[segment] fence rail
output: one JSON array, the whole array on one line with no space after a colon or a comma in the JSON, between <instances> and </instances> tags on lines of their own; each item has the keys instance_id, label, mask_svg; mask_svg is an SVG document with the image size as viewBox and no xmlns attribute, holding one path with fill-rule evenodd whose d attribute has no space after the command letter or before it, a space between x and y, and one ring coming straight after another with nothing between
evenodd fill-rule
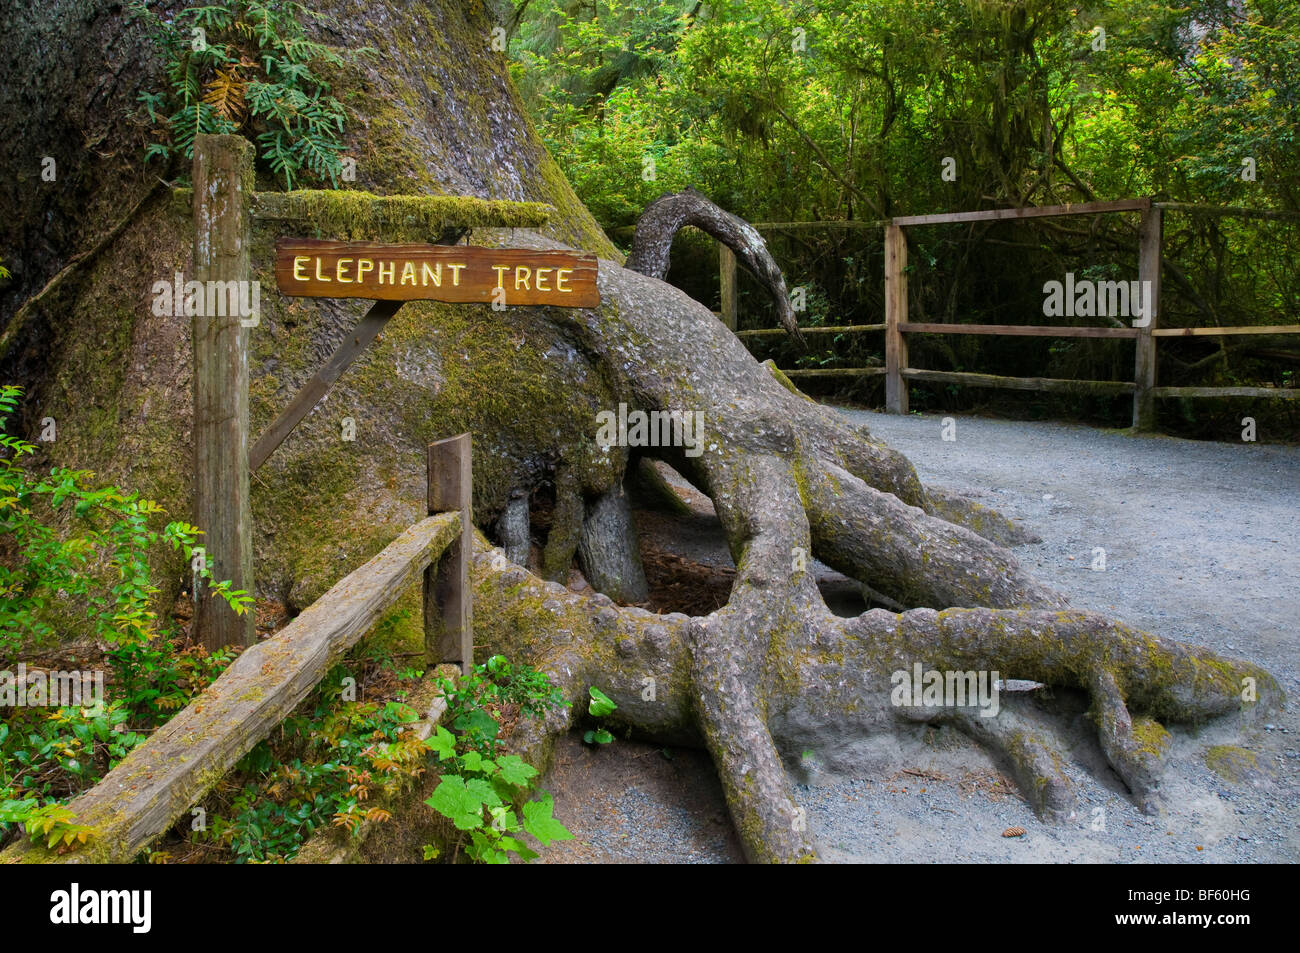
<instances>
[{"instance_id":1,"label":"fence rail","mask_svg":"<svg viewBox=\"0 0 1300 953\"><path fill-rule=\"evenodd\" d=\"M1300 334L1300 326L1159 328L1164 212L1300 222L1300 214L1268 210L1204 206L1139 198L1063 205L903 216L884 221L858 222L754 222L760 232L818 228L883 228L885 249L885 322L881 324L839 325L800 328L806 334L884 332L885 367L781 369L789 378L812 378L885 376L886 410L892 413L908 412L908 381L922 381L1008 389L1134 396L1133 427L1139 430L1155 429L1155 399L1177 397L1241 397L1296 399L1300 388L1157 386L1157 342L1160 338ZM1063 216L1126 213L1139 212L1138 278L1152 289L1150 322L1144 327L955 324L908 321L906 229L979 221L1016 221ZM910 367L908 357L908 335L942 334L1135 340L1136 344L1133 381L1099 381L1033 377L1015 377ZM720 244L720 281L723 291L720 319L736 330L736 261L730 250ZM741 340L781 336L783 329L762 329L736 331Z\"/></svg>"},{"instance_id":2,"label":"fence rail","mask_svg":"<svg viewBox=\"0 0 1300 953\"><path fill-rule=\"evenodd\" d=\"M37 862L127 863L198 803L243 756L282 722L357 641L397 602L406 588L424 578L427 661L473 661L469 593L465 584L469 511L459 484L446 477L429 494L430 506L457 506L453 511L433 514L410 527L374 557L342 579L276 635L244 651L221 676L96 784L67 805L79 823L97 831L84 848L61 856L24 838L0 852L0 863ZM430 474L462 474L468 472L468 434L430 446Z\"/></svg>"}]
</instances>

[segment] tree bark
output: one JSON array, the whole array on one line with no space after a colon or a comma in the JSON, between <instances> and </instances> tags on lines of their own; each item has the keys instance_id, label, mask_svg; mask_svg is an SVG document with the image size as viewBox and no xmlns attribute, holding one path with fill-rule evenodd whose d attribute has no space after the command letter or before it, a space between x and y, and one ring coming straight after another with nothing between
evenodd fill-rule
<instances>
[{"instance_id":1,"label":"tree bark","mask_svg":"<svg viewBox=\"0 0 1300 953\"><path fill-rule=\"evenodd\" d=\"M381 194L437 193L548 202L556 212L542 231L474 235L475 241L542 248L579 248L598 254L602 307L582 310L407 304L382 337L259 471L252 488L258 590L304 606L425 514L423 459L428 442L460 432L474 433L474 514L517 562L529 552L528 500L552 487L556 500L539 578L478 542L472 568L478 646L546 669L575 703L597 684L619 704L616 720L649 738L705 745L713 754L735 823L751 860L800 861L817 857L789 776L800 751L811 747L831 769L858 765L874 738L929 722L951 723L1007 758L1034 806L1047 817L1068 814L1072 798L1062 760L1032 709L1008 698L996 719L965 708L894 705L891 674L921 661L927 668L993 672L1082 692L1092 700L1100 748L1142 805L1157 803L1164 723L1196 722L1241 708L1244 679L1253 679L1261 709L1279 704L1277 683L1254 665L1136 631L1096 613L1070 611L1063 598L1032 578L1006 547L1016 530L996 513L923 486L907 459L760 365L711 312L662 280L675 230L692 223L728 244L773 297L783 327L798 335L784 280L755 229L694 193L660 199L644 214L627 268L546 153L509 81L506 59L491 50L487 6L440 0L353 5L327 0L329 43L381 51L341 69L336 86L357 111L346 132L360 187ZM142 35L113 0L50 0L1 36L0 155L23 174L0 191L0 246L17 279L0 304L16 307L116 220L161 170L144 168L135 111L139 91L162 88ZM103 249L98 264L59 288L60 322L46 308L10 350L4 372L31 385L33 407L60 420L51 462L86 469L158 498L172 515L191 507L189 396L192 364L187 321L149 315L144 293L155 279L189 269L189 221L159 199ZM596 581L628 599L638 594L635 546L621 498L628 448L597 449L595 414L618 407L701 414L700 446L653 449L713 501L737 569L728 605L707 616L656 615L564 589L576 552ZM250 344L252 430L260 431L356 323L349 307L324 300L291 303L268 295ZM899 606L844 619L828 611L809 569L815 557ZM32 159L82 141L93 130L95 158L71 154L56 193L37 184ZM284 228L265 223L253 229L253 270L269 288L271 247ZM528 731L539 752L583 710L578 704ZM358 441L340 444L339 415L356 416ZM440 43L409 42L437 30Z\"/></svg>"},{"instance_id":2,"label":"tree bark","mask_svg":"<svg viewBox=\"0 0 1300 953\"><path fill-rule=\"evenodd\" d=\"M576 703L596 684L618 703L617 720L653 739L696 737L711 751L738 831L750 860L794 862L816 859L816 847L788 774L800 751L812 748L825 763L848 770L874 736L922 723L950 724L1006 759L1034 809L1047 820L1069 817L1074 800L1063 754L1038 724L1040 713L1008 697L992 719L971 704L928 707L897 703L892 675L923 664L927 670L983 673L999 679L1027 679L1088 693L1100 748L1141 808L1158 810L1160 769L1168 738L1161 722L1193 723L1243 708L1253 689L1262 710L1280 705L1282 693L1270 675L1252 664L1142 633L1096 613L1070 610L1064 597L1033 579L1000 542L1021 542L1025 535L999 514L949 493L926 491L908 461L829 409L804 398L755 361L709 310L656 279L602 260L599 287L611 311L576 311L559 318L587 353L605 355L616 391L645 409L701 411L705 425L700 454L662 447L655 451L713 500L738 569L728 605L705 617L658 616L573 594L475 561L476 586L492 630L479 633L493 652L527 656L543 664ZM904 608L899 613L876 609L846 620L829 612L808 569L815 557ZM539 646L535 626L561 633ZM561 731L572 724L566 715L543 730Z\"/></svg>"}]
</instances>

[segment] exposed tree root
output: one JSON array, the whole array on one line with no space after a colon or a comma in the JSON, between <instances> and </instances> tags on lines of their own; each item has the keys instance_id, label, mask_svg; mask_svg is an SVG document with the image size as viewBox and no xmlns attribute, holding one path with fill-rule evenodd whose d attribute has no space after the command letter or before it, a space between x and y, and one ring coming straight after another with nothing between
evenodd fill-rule
<instances>
[{"instance_id":1,"label":"exposed tree root","mask_svg":"<svg viewBox=\"0 0 1300 953\"><path fill-rule=\"evenodd\" d=\"M705 433L698 448L660 447L654 451L713 500L737 568L728 604L703 618L617 607L607 596L582 597L515 567L496 570L483 550L475 558L477 640L493 651L527 659L551 672L575 707L536 730L535 745L583 715L588 686L597 685L618 703L617 720L644 736L669 743L702 742L714 758L742 844L753 861L814 860L817 850L787 772L809 748L830 768L852 769L880 736L925 722L950 723L1006 759L1030 803L1045 818L1068 816L1074 800L1061 755L1031 712L1007 703L993 717L960 698L929 707L898 698L896 672L985 673L985 678L1028 679L1088 694L1101 750L1138 803L1150 811L1157 803L1161 761L1169 739L1161 722L1195 723L1239 709L1254 696L1267 708L1282 696L1271 676L1252 664L1143 633L1094 612L1067 611L1066 599L1034 580L999 542L1018 542L1025 535L997 513L948 494L926 492L907 460L837 414L802 397L762 366L704 307L658 280L602 260L599 280L605 307L553 316L592 362L608 370L619 398L640 409L702 413ZM557 475L555 523L543 563L546 576L560 579L581 537L582 516L622 526L623 509L601 515L610 500L586 502ZM876 609L845 620L827 610L810 569L814 556L906 610ZM661 222L629 261L647 267L664 258L671 233ZM702 196L680 203L659 200L653 219L701 221ZM740 229L759 273L776 268ZM605 552L593 561L614 567L620 562Z\"/></svg>"},{"instance_id":2,"label":"exposed tree root","mask_svg":"<svg viewBox=\"0 0 1300 953\"><path fill-rule=\"evenodd\" d=\"M748 569L726 608L702 619L616 607L606 596L580 596L514 567L494 569L490 550L482 542L474 562L477 637L488 650L530 659L551 673L575 707L541 727L528 743L546 745L549 735L570 728L583 716L588 686L597 685L620 705L614 717L639 735L672 744L703 743L712 754L747 855L755 861L796 861L815 858L815 846L786 771L810 748L831 768L849 769L875 738L919 721L951 723L1009 761L1026 798L1045 821L1068 816L1074 803L1071 785L1062 768L1064 757L1028 716L1005 706L991 719L969 706L896 706L893 674L920 664L928 671L991 672L1089 692L1102 751L1142 807L1153 807L1164 731L1159 722L1196 723L1240 709L1244 679L1252 679L1263 708L1279 704L1282 694L1270 676L1252 664L1142 633L1095 613L984 609L914 610L899 614L877 609L851 619L837 618L822 605L809 574L782 580Z\"/></svg>"}]
</instances>

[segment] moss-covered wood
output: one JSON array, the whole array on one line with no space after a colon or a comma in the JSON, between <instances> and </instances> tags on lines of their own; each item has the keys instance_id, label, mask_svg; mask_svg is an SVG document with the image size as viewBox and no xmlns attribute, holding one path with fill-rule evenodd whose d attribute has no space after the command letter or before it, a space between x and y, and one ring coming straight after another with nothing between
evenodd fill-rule
<instances>
[{"instance_id":1,"label":"moss-covered wood","mask_svg":"<svg viewBox=\"0 0 1300 953\"><path fill-rule=\"evenodd\" d=\"M362 191L338 190L300 190L289 192L257 192L253 198L250 211L255 219L284 223L297 230L314 230L322 238L392 242L434 242L448 231L475 228L536 228L545 224L554 210L544 203L480 199L471 196L377 195Z\"/></svg>"},{"instance_id":2,"label":"moss-covered wood","mask_svg":"<svg viewBox=\"0 0 1300 953\"><path fill-rule=\"evenodd\" d=\"M619 407L697 412L705 419L699 456L669 446L655 452L713 500L738 569L729 605L703 619L618 608L606 595L584 598L480 551L474 564L477 635L484 649L547 668L575 701L594 683L615 698L624 724L651 737L706 744L714 756L737 826L752 859L799 860L816 856L815 837L800 827L789 778L793 755L812 747L831 769L859 766L877 740L929 719L948 719L1006 755L1040 811L1069 811L1065 763L1030 709L990 720L968 712L895 708L881 679L916 658L935 668L990 669L1088 693L1102 749L1141 803L1156 797L1164 724L1214 717L1243 705L1241 678L1255 679L1261 704L1277 704L1276 684L1252 665L1134 631L1096 614L1072 612L997 542L1008 528L993 515L929 490L904 458L843 417L802 397L758 363L709 310L657 278L621 267L622 257L576 197L530 126L501 56L487 42L493 23L481 0L367 5L325 0L314 8L337 18L329 42L381 51L340 68L332 83L354 111L346 136L360 188L376 195L470 196L550 205L555 211L536 231L474 228L475 242L583 250L598 254L602 305L586 310L409 304L257 474L252 487L258 592L303 607L424 514L425 447L448 432L474 434L473 508L479 527L523 557L528 535L527 500L554 499L544 569L562 579L579 547L588 512L623 484L629 450L596 445L596 414ZM27 421L56 416L60 440L45 450L53 464L82 467L160 499L173 516L190 508L189 322L151 314L147 292L154 280L191 269L189 218L161 196L46 302L8 353L9 378L32 386ZM0 145L25 169L32 155L103 132L95 155L137 156L136 94L157 79L131 72L153 61L119 5L107 0L51 0L10 25L0 50L27 77L92 77L106 93L102 101L71 81L39 90L43 122L29 130L30 104L0 113ZM125 195L159 170L120 167L90 158L50 192L28 179L9 188L0 238L24 301L123 215ZM364 305L269 297L250 344L252 430L260 433L354 326ZM314 209L319 225L363 239L365 227L414 228L400 237L428 241L453 207L436 203L390 223L360 194ZM806 567L815 556L899 607L841 620L828 611ZM286 221L255 220L251 266L269 288L272 247ZM569 722L557 715L535 732L535 752ZM340 437L344 417L355 423L355 441ZM86 102L105 113L88 123ZM158 577L180 577L174 561Z\"/></svg>"},{"instance_id":3,"label":"moss-covered wood","mask_svg":"<svg viewBox=\"0 0 1300 953\"><path fill-rule=\"evenodd\" d=\"M343 579L276 636L244 652L207 690L130 754L96 786L69 803L77 822L96 831L82 850L60 856L28 841L19 841L0 854L5 863L64 861L127 862L200 800L235 763L291 713L342 655L363 635L460 533L460 513L448 513L426 518L401 535L370 561Z\"/></svg>"}]
</instances>

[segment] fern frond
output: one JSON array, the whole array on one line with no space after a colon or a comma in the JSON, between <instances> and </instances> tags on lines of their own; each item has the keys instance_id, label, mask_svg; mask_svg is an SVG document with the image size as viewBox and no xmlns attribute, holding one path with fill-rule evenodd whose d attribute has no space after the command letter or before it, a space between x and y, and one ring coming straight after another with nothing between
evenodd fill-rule
<instances>
[{"instance_id":1,"label":"fern frond","mask_svg":"<svg viewBox=\"0 0 1300 953\"><path fill-rule=\"evenodd\" d=\"M233 67L223 70L219 70L214 79L207 84L203 102L211 107L216 115L240 125L244 122L247 112L245 101L245 94L248 84Z\"/></svg>"},{"instance_id":2,"label":"fern frond","mask_svg":"<svg viewBox=\"0 0 1300 953\"><path fill-rule=\"evenodd\" d=\"M281 57L276 59L274 63L274 69L271 74L274 79L287 86L298 86L313 79L310 67L305 63L296 63L286 58Z\"/></svg>"},{"instance_id":3,"label":"fern frond","mask_svg":"<svg viewBox=\"0 0 1300 953\"><path fill-rule=\"evenodd\" d=\"M262 147L262 155L275 173L285 175L287 189L293 190L293 175L302 167L298 157L293 154L292 145L287 141L285 133L278 130L273 130L261 134L257 139Z\"/></svg>"},{"instance_id":4,"label":"fern frond","mask_svg":"<svg viewBox=\"0 0 1300 953\"><path fill-rule=\"evenodd\" d=\"M298 139L294 145L294 152L300 163L321 178L329 178L336 183L342 167L339 156L340 144L336 141L317 137L307 134Z\"/></svg>"},{"instance_id":5,"label":"fern frond","mask_svg":"<svg viewBox=\"0 0 1300 953\"><path fill-rule=\"evenodd\" d=\"M177 15L177 21L190 20L197 26L212 30L228 29L233 22L234 14L230 6L222 5L210 5L206 6L189 8L181 11Z\"/></svg>"}]
</instances>

